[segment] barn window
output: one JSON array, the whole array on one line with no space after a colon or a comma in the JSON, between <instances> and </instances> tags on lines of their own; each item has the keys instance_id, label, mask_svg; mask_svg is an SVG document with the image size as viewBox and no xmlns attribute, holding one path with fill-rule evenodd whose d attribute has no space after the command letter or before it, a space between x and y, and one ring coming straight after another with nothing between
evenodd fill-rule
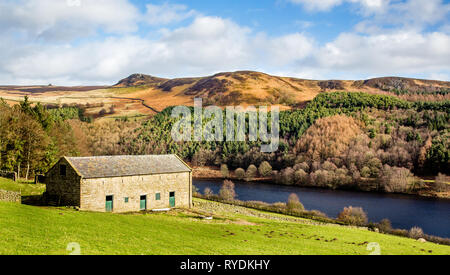
<instances>
[{"instance_id":1,"label":"barn window","mask_svg":"<svg viewBox=\"0 0 450 275\"><path fill-rule=\"evenodd\" d=\"M124 198L125 203L128 203L129 202L129 198L127 197Z\"/></svg>"},{"instance_id":2,"label":"barn window","mask_svg":"<svg viewBox=\"0 0 450 275\"><path fill-rule=\"evenodd\" d=\"M60 176L66 176L67 168L67 166L65 165L60 165Z\"/></svg>"},{"instance_id":3,"label":"barn window","mask_svg":"<svg viewBox=\"0 0 450 275\"><path fill-rule=\"evenodd\" d=\"M161 200L161 194L160 193L156 193L156 199L157 201Z\"/></svg>"}]
</instances>

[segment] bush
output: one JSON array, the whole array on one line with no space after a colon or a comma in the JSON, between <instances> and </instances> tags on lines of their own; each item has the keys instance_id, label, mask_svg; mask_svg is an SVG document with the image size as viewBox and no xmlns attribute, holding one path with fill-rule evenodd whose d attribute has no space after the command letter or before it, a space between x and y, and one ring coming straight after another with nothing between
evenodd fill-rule
<instances>
[{"instance_id":1,"label":"bush","mask_svg":"<svg viewBox=\"0 0 450 275\"><path fill-rule=\"evenodd\" d=\"M386 232L386 233L391 231L392 229L392 225L390 220L388 219L383 219L383 221L382 219L378 225L379 230L384 233Z\"/></svg>"},{"instance_id":2,"label":"bush","mask_svg":"<svg viewBox=\"0 0 450 275\"><path fill-rule=\"evenodd\" d=\"M286 207L286 203L278 202L277 203L273 203L272 206L276 209L281 210L285 210L287 206Z\"/></svg>"},{"instance_id":3,"label":"bush","mask_svg":"<svg viewBox=\"0 0 450 275\"><path fill-rule=\"evenodd\" d=\"M295 183L298 185L304 185L308 183L309 176L304 170L300 169L296 171L294 177L295 175Z\"/></svg>"},{"instance_id":4,"label":"bush","mask_svg":"<svg viewBox=\"0 0 450 275\"><path fill-rule=\"evenodd\" d=\"M220 198L225 199L223 200L231 201L235 199L236 195L234 187L235 187L234 183L228 180L225 180L220 190L219 194Z\"/></svg>"},{"instance_id":5,"label":"bush","mask_svg":"<svg viewBox=\"0 0 450 275\"><path fill-rule=\"evenodd\" d=\"M245 172L245 177L248 181L249 180L253 179L257 177L258 170L256 166L254 165L250 165L248 168L246 174Z\"/></svg>"},{"instance_id":6,"label":"bush","mask_svg":"<svg viewBox=\"0 0 450 275\"><path fill-rule=\"evenodd\" d=\"M327 161L325 161L322 165L322 169L328 171L336 171L338 169L336 165L334 163Z\"/></svg>"},{"instance_id":7,"label":"bush","mask_svg":"<svg viewBox=\"0 0 450 275\"><path fill-rule=\"evenodd\" d=\"M360 176L364 178L370 178L371 174L371 172L370 168L366 167L363 167L360 172Z\"/></svg>"},{"instance_id":8,"label":"bush","mask_svg":"<svg viewBox=\"0 0 450 275\"><path fill-rule=\"evenodd\" d=\"M315 217L328 218L328 216L324 213L318 210L309 210L311 211L307 211L307 213Z\"/></svg>"},{"instance_id":9,"label":"bush","mask_svg":"<svg viewBox=\"0 0 450 275\"><path fill-rule=\"evenodd\" d=\"M214 195L213 191L209 188L208 187L204 189L204 194L206 197L210 197Z\"/></svg>"},{"instance_id":10,"label":"bush","mask_svg":"<svg viewBox=\"0 0 450 275\"><path fill-rule=\"evenodd\" d=\"M282 170L280 174L278 176L278 181L280 184L287 185L293 185L295 180L295 173L294 169L290 168L285 168L287 169Z\"/></svg>"},{"instance_id":11,"label":"bush","mask_svg":"<svg viewBox=\"0 0 450 275\"><path fill-rule=\"evenodd\" d=\"M310 174L310 182L316 186L324 187L329 185L332 181L332 177L331 173L333 172L329 172L324 170L318 170Z\"/></svg>"},{"instance_id":12,"label":"bush","mask_svg":"<svg viewBox=\"0 0 450 275\"><path fill-rule=\"evenodd\" d=\"M195 153L192 159L192 163L196 166L204 166L213 162L214 160L214 152L204 149L200 149L199 151Z\"/></svg>"},{"instance_id":13,"label":"bush","mask_svg":"<svg viewBox=\"0 0 450 275\"><path fill-rule=\"evenodd\" d=\"M240 180L244 179L245 175L246 174L244 169L240 168L239 168L235 170L235 174L236 178Z\"/></svg>"},{"instance_id":14,"label":"bush","mask_svg":"<svg viewBox=\"0 0 450 275\"><path fill-rule=\"evenodd\" d=\"M354 207L350 206L351 207L347 207L338 215L338 220L348 224L351 225L359 226L363 226L367 224L368 223L368 219L367 215L362 208L358 207Z\"/></svg>"},{"instance_id":15,"label":"bush","mask_svg":"<svg viewBox=\"0 0 450 275\"><path fill-rule=\"evenodd\" d=\"M308 173L310 171L310 167L309 166L306 162L301 162L303 163L296 164L294 168L295 171L296 169L296 171L301 169L302 170Z\"/></svg>"},{"instance_id":16,"label":"bush","mask_svg":"<svg viewBox=\"0 0 450 275\"><path fill-rule=\"evenodd\" d=\"M304 206L303 205L300 201L297 195L295 194L291 194L288 199L287 206L288 211L293 212L299 212L304 210Z\"/></svg>"},{"instance_id":17,"label":"bush","mask_svg":"<svg viewBox=\"0 0 450 275\"><path fill-rule=\"evenodd\" d=\"M268 163L270 162L265 161L261 163L258 170L260 175L263 177L268 177L272 175L272 166Z\"/></svg>"},{"instance_id":18,"label":"bush","mask_svg":"<svg viewBox=\"0 0 450 275\"><path fill-rule=\"evenodd\" d=\"M434 183L433 189L438 192L445 192L449 190L450 190L450 184L449 186L450 180L450 178L447 176L443 174L439 173L435 180L435 185Z\"/></svg>"},{"instance_id":19,"label":"bush","mask_svg":"<svg viewBox=\"0 0 450 275\"><path fill-rule=\"evenodd\" d=\"M199 189L194 185L192 185L192 191L194 196L199 195Z\"/></svg>"},{"instance_id":20,"label":"bush","mask_svg":"<svg viewBox=\"0 0 450 275\"><path fill-rule=\"evenodd\" d=\"M229 178L229 173L230 175L228 167L226 164L222 164L220 169L221 171L222 177L225 178Z\"/></svg>"},{"instance_id":21,"label":"bush","mask_svg":"<svg viewBox=\"0 0 450 275\"><path fill-rule=\"evenodd\" d=\"M246 207L257 209L265 208L270 207L270 204L265 202L259 201L245 201L244 203Z\"/></svg>"},{"instance_id":22,"label":"bush","mask_svg":"<svg viewBox=\"0 0 450 275\"><path fill-rule=\"evenodd\" d=\"M408 234L409 237L417 240L418 239L424 237L424 233L422 229L418 227L415 227L411 228Z\"/></svg>"},{"instance_id":23,"label":"bush","mask_svg":"<svg viewBox=\"0 0 450 275\"><path fill-rule=\"evenodd\" d=\"M386 164L383 170L383 175L381 178L381 183L385 191L391 193L402 193L407 191L413 184L415 180L413 175L407 168L391 167Z\"/></svg>"}]
</instances>

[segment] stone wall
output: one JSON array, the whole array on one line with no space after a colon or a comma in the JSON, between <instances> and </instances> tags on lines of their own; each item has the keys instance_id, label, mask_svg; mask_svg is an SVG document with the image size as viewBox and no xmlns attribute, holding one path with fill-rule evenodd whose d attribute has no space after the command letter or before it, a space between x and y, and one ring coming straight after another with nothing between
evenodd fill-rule
<instances>
[{"instance_id":1,"label":"stone wall","mask_svg":"<svg viewBox=\"0 0 450 275\"><path fill-rule=\"evenodd\" d=\"M83 179L81 183L81 196L80 209L90 211L105 212L106 196L113 196L113 212L119 213L140 211L140 196L147 196L147 210L170 208L169 197L171 192L175 192L175 207L191 207L192 203L192 180L191 173L187 172L179 173L156 175L123 177L92 179ZM160 200L156 200L156 193L160 193ZM128 197L128 203L124 200Z\"/></svg>"},{"instance_id":2,"label":"stone wall","mask_svg":"<svg viewBox=\"0 0 450 275\"><path fill-rule=\"evenodd\" d=\"M69 206L80 206L80 187L81 177L72 167L67 161L67 160L63 158L53 167L50 170L46 175L45 179L46 189L46 195L53 201L58 204ZM64 176L60 175L60 166L65 164L66 168L66 175Z\"/></svg>"},{"instance_id":3,"label":"stone wall","mask_svg":"<svg viewBox=\"0 0 450 275\"><path fill-rule=\"evenodd\" d=\"M17 179L17 174L16 172L4 171L0 171L0 177L11 179L11 180L16 181Z\"/></svg>"},{"instance_id":4,"label":"stone wall","mask_svg":"<svg viewBox=\"0 0 450 275\"><path fill-rule=\"evenodd\" d=\"M16 192L3 190L0 189L0 201L5 202L14 202L21 203L21 194L20 192Z\"/></svg>"}]
</instances>

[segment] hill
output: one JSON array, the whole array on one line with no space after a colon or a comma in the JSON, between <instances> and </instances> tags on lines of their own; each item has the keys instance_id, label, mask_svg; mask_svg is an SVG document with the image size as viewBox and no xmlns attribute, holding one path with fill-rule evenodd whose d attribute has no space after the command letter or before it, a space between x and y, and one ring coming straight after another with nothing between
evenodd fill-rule
<instances>
[{"instance_id":1,"label":"hill","mask_svg":"<svg viewBox=\"0 0 450 275\"><path fill-rule=\"evenodd\" d=\"M196 199L196 206L194 210L176 210L169 213L142 213L125 215L79 212L70 209L54 208L43 208L0 202L0 254L61 254L66 255L72 252L66 250L69 243L79 243L82 254L125 254L139 255L144 254L159 255L163 254L196 255L268 255L272 254L289 255L359 254L368 256L367 244L373 242L379 243L382 255L397 254L449 255L450 247L428 243L420 243L414 240L376 233L361 229L329 225L312 224L308 221L246 209L229 209L225 207L214 213L214 220L210 221L201 219L198 213L206 210L203 205L208 203ZM212 207L222 208L220 203Z\"/></svg>"},{"instance_id":2,"label":"hill","mask_svg":"<svg viewBox=\"0 0 450 275\"><path fill-rule=\"evenodd\" d=\"M283 110L302 107L321 93L337 91L359 92L394 95L402 99L410 101L441 101L450 99L450 82L394 77L388 77L365 80L310 80L287 77L275 76L259 72L247 71L217 73L211 76L201 77L168 79L142 74L134 74L121 80L113 86L68 87L50 86L0 86L0 97L4 99L9 103L14 104L23 99L24 96L29 96L32 102L40 102L44 104L71 105L78 105L85 109L87 114L95 118L102 117L112 118L129 117L137 117L154 114L170 106L183 105L192 106L194 97L203 97L205 105L213 104L218 106L241 105L279 105Z\"/></svg>"},{"instance_id":3,"label":"hill","mask_svg":"<svg viewBox=\"0 0 450 275\"><path fill-rule=\"evenodd\" d=\"M289 107L295 106L311 100L320 93L332 91L359 91L373 93L379 93L397 91L408 91L412 93L435 93L450 90L450 82L396 77L385 77L359 81L345 80L331 80L319 81L269 75L264 73L249 71L219 73L209 77L189 78L165 79L143 75L132 75L120 81L115 87L125 87L148 86L148 93L163 92L158 96L172 95L204 98L207 103L223 106L231 104L277 104Z\"/></svg>"}]
</instances>

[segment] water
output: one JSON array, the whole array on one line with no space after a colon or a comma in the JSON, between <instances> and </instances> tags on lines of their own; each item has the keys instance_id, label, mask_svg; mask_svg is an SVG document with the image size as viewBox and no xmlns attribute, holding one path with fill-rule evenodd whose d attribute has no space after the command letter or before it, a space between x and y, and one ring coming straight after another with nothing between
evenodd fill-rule
<instances>
[{"instance_id":1,"label":"water","mask_svg":"<svg viewBox=\"0 0 450 275\"><path fill-rule=\"evenodd\" d=\"M234 182L237 195L237 199L244 201L261 201L269 203L282 202L286 202L290 194L296 193L307 210L319 210L334 218L341 212L343 208L348 206L361 207L367 212L371 222L378 222L385 218L391 221L394 228L409 229L415 226L421 227L425 233L432 235L450 238L450 200L422 198L413 196L386 194L328 190L296 187L292 186L282 186L257 183ZM218 194L223 181L200 180L194 180L194 184L202 193L207 186L216 194Z\"/></svg>"}]
</instances>

